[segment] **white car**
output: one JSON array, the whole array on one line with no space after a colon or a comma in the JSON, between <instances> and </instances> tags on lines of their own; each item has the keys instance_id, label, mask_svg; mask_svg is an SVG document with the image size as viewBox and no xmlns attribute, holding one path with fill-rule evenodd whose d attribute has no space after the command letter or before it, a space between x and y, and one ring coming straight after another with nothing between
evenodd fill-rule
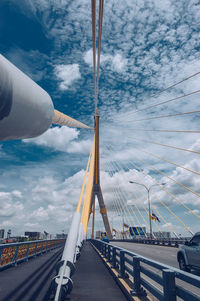
<instances>
[{"instance_id":1,"label":"white car","mask_svg":"<svg viewBox=\"0 0 200 301\"><path fill-rule=\"evenodd\" d=\"M177 255L177 261L178 259L180 269L186 271L190 272L191 269L200 269L200 232L197 232L192 238L190 241L186 241L184 245L180 247L178 252Z\"/></svg>"}]
</instances>

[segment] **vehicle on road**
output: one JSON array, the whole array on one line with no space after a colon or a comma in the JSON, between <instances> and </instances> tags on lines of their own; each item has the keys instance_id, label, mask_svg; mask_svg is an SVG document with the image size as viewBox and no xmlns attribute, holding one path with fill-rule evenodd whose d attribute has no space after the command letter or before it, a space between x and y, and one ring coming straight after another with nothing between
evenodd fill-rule
<instances>
[{"instance_id":1,"label":"vehicle on road","mask_svg":"<svg viewBox=\"0 0 200 301\"><path fill-rule=\"evenodd\" d=\"M197 269L200 270L200 232L197 232L192 238L190 241L186 241L184 245L179 248L177 255L177 261L178 259L180 269L185 271L190 272L192 268L193 269Z\"/></svg>"}]
</instances>

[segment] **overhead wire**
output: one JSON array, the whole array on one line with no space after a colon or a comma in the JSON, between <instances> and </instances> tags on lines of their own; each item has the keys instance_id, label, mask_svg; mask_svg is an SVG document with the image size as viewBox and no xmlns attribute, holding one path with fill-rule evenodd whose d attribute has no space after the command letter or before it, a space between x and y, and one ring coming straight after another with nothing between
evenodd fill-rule
<instances>
[{"instance_id":1,"label":"overhead wire","mask_svg":"<svg viewBox=\"0 0 200 301\"><path fill-rule=\"evenodd\" d=\"M128 217L127 212L126 213L125 208L122 204L120 200L120 198L118 194L118 192L116 192L115 186L112 190L115 196L115 201L117 202L121 212L121 215L124 219L126 215L126 219L128 219L130 223L130 221ZM109 172L112 176L112 171L113 170L109 169Z\"/></svg>"},{"instance_id":2,"label":"overhead wire","mask_svg":"<svg viewBox=\"0 0 200 301\"><path fill-rule=\"evenodd\" d=\"M95 112L97 111L98 97L99 82L100 66L101 43L102 32L103 16L103 12L104 0L99 0L99 21L98 25L99 29L98 34L98 46L97 61L97 65L96 62L96 0L91 0L92 8L92 27L93 47L93 68L94 88L94 96L95 108Z\"/></svg>"},{"instance_id":3,"label":"overhead wire","mask_svg":"<svg viewBox=\"0 0 200 301\"><path fill-rule=\"evenodd\" d=\"M125 204L124 209L126 209L127 213L127 216L129 216L129 222L131 217L133 220L133 216L131 214L126 202L126 197L125 199L123 192L118 188L120 187L117 187L116 192L118 193L119 197L119 199L123 199L124 200L123 204L124 206ZM137 228L137 225L136 228L140 236L140 233ZM112 163L114 162L110 162L111 166L113 165ZM136 224L134 220L132 221Z\"/></svg>"},{"instance_id":4,"label":"overhead wire","mask_svg":"<svg viewBox=\"0 0 200 301\"><path fill-rule=\"evenodd\" d=\"M185 223L170 209L156 194L156 197L165 208L179 221L190 234L194 234L193 233L189 227L185 225ZM133 166L146 176L152 181L158 185L163 190L168 193L168 191L154 179L151 177L140 168L137 164L130 162L128 163L131 164ZM177 200L174 196L170 194L175 200ZM142 161L137 158L137 157L136 158L138 161Z\"/></svg>"},{"instance_id":5,"label":"overhead wire","mask_svg":"<svg viewBox=\"0 0 200 301\"><path fill-rule=\"evenodd\" d=\"M116 166L118 171L120 171L119 163L118 163L114 161L112 161ZM159 228L159 232L162 232L156 223L153 221L153 222L157 225L155 226ZM149 216L149 214L145 208L143 207L145 210L148 216ZM135 214L132 208L131 206L131 209L133 213L134 214ZM139 224L141 225L140 222ZM126 205L127 207L127 204ZM129 210L129 212L130 212L130 211Z\"/></svg>"},{"instance_id":6,"label":"overhead wire","mask_svg":"<svg viewBox=\"0 0 200 301\"><path fill-rule=\"evenodd\" d=\"M92 14L92 29L93 47L93 69L94 87L94 96L95 110L96 112L97 102L97 95L96 78L96 0L91 0Z\"/></svg>"},{"instance_id":7,"label":"overhead wire","mask_svg":"<svg viewBox=\"0 0 200 301\"><path fill-rule=\"evenodd\" d=\"M200 195L197 193L193 191L183 184L178 182L172 178L168 176L164 173L162 172L158 169L154 167L150 164L148 165L154 170L168 178L180 186L184 187L187 190L199 197L200 197ZM187 210L192 214L198 218L200 219L200 216L193 211L177 198L166 189L167 188L162 187L163 192L164 191L180 204ZM144 165L145 163L143 160L139 159L136 157L138 161L142 162Z\"/></svg>"},{"instance_id":8,"label":"overhead wire","mask_svg":"<svg viewBox=\"0 0 200 301\"><path fill-rule=\"evenodd\" d=\"M128 116L131 115L135 114L136 113L148 110L162 105L166 104L170 102L174 102L173 101L181 99L195 94L200 93L200 90L196 90L196 91L191 92L187 94L184 94L180 96L164 101L160 102L156 104L144 107L144 108L133 111L134 112L124 113L120 114L120 117L124 115Z\"/></svg>"},{"instance_id":9,"label":"overhead wire","mask_svg":"<svg viewBox=\"0 0 200 301\"><path fill-rule=\"evenodd\" d=\"M142 227L142 226L132 207L127 205L127 201L125 197L123 192L119 189L119 186L118 189L120 192L121 196L125 202L127 208L130 216L132 217L131 213L129 209L129 206L131 210L135 217L135 218L137 221L138 222L136 223L134 219L133 219L135 226L136 229L140 237L141 235L141 234L138 228L139 227L135 225L137 225L137 223L140 225L141 229Z\"/></svg>"},{"instance_id":10,"label":"overhead wire","mask_svg":"<svg viewBox=\"0 0 200 301\"><path fill-rule=\"evenodd\" d=\"M129 130L133 131L137 131L150 132L160 132L175 133L188 133L199 134L200 132L199 130L165 130L149 129L138 129L132 128Z\"/></svg>"},{"instance_id":11,"label":"overhead wire","mask_svg":"<svg viewBox=\"0 0 200 301\"><path fill-rule=\"evenodd\" d=\"M162 231L155 221L153 219L153 222L156 226L158 229L161 234L162 232ZM146 213L149 218L149 213L146 209L142 202L141 203L143 208L146 212ZM128 166L125 164L124 164L121 163L122 168L124 171L123 164L124 166L125 167L129 170L130 170ZM111 150L112 151L107 145L106 148L110 151ZM142 192L143 198L145 198L145 196ZM119 162L121 161L118 161L118 164L121 164ZM136 175L137 179L139 177L134 173ZM144 184L143 180L142 183ZM132 173L132 170L131 171Z\"/></svg>"},{"instance_id":12,"label":"overhead wire","mask_svg":"<svg viewBox=\"0 0 200 301\"><path fill-rule=\"evenodd\" d=\"M150 140L143 139L139 139L134 137L130 137L131 139L142 142L149 143L165 147L178 150L182 151L189 152L196 154L198 154L199 156L200 152L198 151L197 151L189 149L183 148L176 146L175 146L164 144Z\"/></svg>"},{"instance_id":13,"label":"overhead wire","mask_svg":"<svg viewBox=\"0 0 200 301\"><path fill-rule=\"evenodd\" d=\"M195 110L197 111L185 112L173 114L163 115L150 117L146 118L138 119L128 119L129 123L131 120L131 123L143 121L145 121L159 119L171 117L183 116L184 115L196 114L200 113L200 110Z\"/></svg>"},{"instance_id":14,"label":"overhead wire","mask_svg":"<svg viewBox=\"0 0 200 301\"><path fill-rule=\"evenodd\" d=\"M190 228L186 225L185 224L169 207L156 195L152 192L153 196L154 194L155 196L168 211L183 225L185 229L187 229L188 232L193 235L193 233ZM137 166L135 167L139 170L152 181L156 184L163 190L168 193L168 191L154 179L151 177L149 175L139 168L139 166L134 163L134 164L131 162L128 163L133 165L131 166ZM137 159L138 161L138 158Z\"/></svg>"},{"instance_id":15,"label":"overhead wire","mask_svg":"<svg viewBox=\"0 0 200 301\"><path fill-rule=\"evenodd\" d=\"M102 29L103 19L103 10L104 0L99 0L99 25L98 42L98 49L97 66L97 90L96 105L95 110L97 107L98 101L98 97L99 81L100 66L100 62L101 46Z\"/></svg>"},{"instance_id":16,"label":"overhead wire","mask_svg":"<svg viewBox=\"0 0 200 301\"><path fill-rule=\"evenodd\" d=\"M185 170L192 173L197 174L195 175L200 175L200 172L195 171L183 166L176 163L168 160L150 152L143 149L139 148L134 145L134 148L144 153L151 155L151 156L156 158L162 161L170 164Z\"/></svg>"},{"instance_id":17,"label":"overhead wire","mask_svg":"<svg viewBox=\"0 0 200 301\"><path fill-rule=\"evenodd\" d=\"M200 194L194 191L188 187L172 178L172 177L169 176L165 173L159 170L158 168L154 167L150 164L149 165L152 169L157 171L159 173L165 177L166 177L178 185L182 187L188 191L199 197L200 197ZM190 209L180 201L179 201L185 208L186 209L192 213L192 210ZM193 211L193 213L196 217L200 218L200 216L199 216L195 213ZM140 161L144 163L144 161L140 159L137 159ZM164 187L163 190L165 190Z\"/></svg>"},{"instance_id":18,"label":"overhead wire","mask_svg":"<svg viewBox=\"0 0 200 301\"><path fill-rule=\"evenodd\" d=\"M161 94L162 93L182 83L185 81L186 81L200 74L200 72L197 72L187 77L180 81L175 83L176 84L173 84L162 90L158 92L151 95L150 94L150 98L154 97Z\"/></svg>"}]
</instances>

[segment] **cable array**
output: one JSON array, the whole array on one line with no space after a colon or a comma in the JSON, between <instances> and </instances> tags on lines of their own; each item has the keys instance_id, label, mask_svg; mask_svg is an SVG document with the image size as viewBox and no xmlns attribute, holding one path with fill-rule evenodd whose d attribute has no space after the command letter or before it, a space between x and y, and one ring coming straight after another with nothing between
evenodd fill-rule
<instances>
[{"instance_id":1,"label":"cable array","mask_svg":"<svg viewBox=\"0 0 200 301\"><path fill-rule=\"evenodd\" d=\"M99 23L98 28L99 26L98 39L98 48L97 61L97 65L96 62L96 0L91 0L92 8L92 27L93 47L93 68L94 88L94 95L95 113L97 109L98 99L99 77L100 69L100 63L101 45L102 30L103 18L103 12L104 0L99 0Z\"/></svg>"},{"instance_id":2,"label":"cable array","mask_svg":"<svg viewBox=\"0 0 200 301\"><path fill-rule=\"evenodd\" d=\"M134 163L134 164L131 162L129 162L129 166L133 166L134 169L138 170L142 173L152 181L160 186L160 188L166 192L172 197L180 204L191 213L197 217L199 218L199 216L197 215L184 204L169 192L157 182L150 177L150 176L140 169L140 167ZM156 198L167 211L175 218L176 218L179 223L191 234L193 234L193 232L191 230L172 210L154 193L152 194L155 195ZM153 206L153 209L158 213L162 220L166 222L167 226L168 224L165 219L160 213L157 209ZM106 148L109 153L113 153L113 151L110 146L106 146ZM177 235L173 228L171 227L170 231L175 234L176 238L177 236ZM142 161L137 158L135 158L139 161ZM134 173L134 176L138 176ZM140 182L142 183L142 181L140 178ZM124 167L128 168L127 166ZM118 161L117 165L119 163ZM132 169L131 172L133 171Z\"/></svg>"}]
</instances>

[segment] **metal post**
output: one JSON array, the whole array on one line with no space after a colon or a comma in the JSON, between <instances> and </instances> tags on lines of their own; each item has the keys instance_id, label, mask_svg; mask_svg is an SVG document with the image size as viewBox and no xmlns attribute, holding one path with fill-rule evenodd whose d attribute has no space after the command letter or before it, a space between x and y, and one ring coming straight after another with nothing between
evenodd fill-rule
<instances>
[{"instance_id":1,"label":"metal post","mask_svg":"<svg viewBox=\"0 0 200 301\"><path fill-rule=\"evenodd\" d=\"M130 291L131 295L134 296L145 297L147 295L145 290L143 289L142 289L141 285L140 268L140 258L137 256L133 256L133 279L134 283L133 286L133 290Z\"/></svg>"},{"instance_id":2,"label":"metal post","mask_svg":"<svg viewBox=\"0 0 200 301\"><path fill-rule=\"evenodd\" d=\"M34 250L34 258L37 254L37 242L34 244L36 244Z\"/></svg>"},{"instance_id":3,"label":"metal post","mask_svg":"<svg viewBox=\"0 0 200 301\"><path fill-rule=\"evenodd\" d=\"M121 251L120 249L120 271L118 275L119 278L125 278L125 251Z\"/></svg>"},{"instance_id":4,"label":"metal post","mask_svg":"<svg viewBox=\"0 0 200 301\"><path fill-rule=\"evenodd\" d=\"M0 250L0 266L1 264L1 258L3 253L4 247L1 247Z\"/></svg>"},{"instance_id":5,"label":"metal post","mask_svg":"<svg viewBox=\"0 0 200 301\"><path fill-rule=\"evenodd\" d=\"M134 286L134 290L136 293L140 292L141 286L140 271L140 262L139 257L135 256L133 258L133 270Z\"/></svg>"},{"instance_id":6,"label":"metal post","mask_svg":"<svg viewBox=\"0 0 200 301\"><path fill-rule=\"evenodd\" d=\"M92 226L92 239L94 239L94 228L95 214L95 199L94 197L93 206L93 213Z\"/></svg>"},{"instance_id":7,"label":"metal post","mask_svg":"<svg viewBox=\"0 0 200 301\"><path fill-rule=\"evenodd\" d=\"M163 300L166 301L176 301L176 291L175 276L175 272L169 269L164 269L163 272L163 290L164 296Z\"/></svg>"},{"instance_id":8,"label":"metal post","mask_svg":"<svg viewBox=\"0 0 200 301\"><path fill-rule=\"evenodd\" d=\"M28 256L29 252L30 244L27 244L27 249L25 255L25 260L28 261Z\"/></svg>"},{"instance_id":9,"label":"metal post","mask_svg":"<svg viewBox=\"0 0 200 301\"><path fill-rule=\"evenodd\" d=\"M18 253L20 246L17 246L15 252L15 253L12 259L11 263L15 265L17 265L17 264L16 260L17 262Z\"/></svg>"},{"instance_id":10,"label":"metal post","mask_svg":"<svg viewBox=\"0 0 200 301\"><path fill-rule=\"evenodd\" d=\"M115 268L116 266L116 248L112 246L112 266L110 267Z\"/></svg>"},{"instance_id":11,"label":"metal post","mask_svg":"<svg viewBox=\"0 0 200 301\"><path fill-rule=\"evenodd\" d=\"M153 236L152 227L151 216L151 212L150 197L150 189L153 187L158 185L158 186L162 185L162 186L166 184L167 183L160 183L160 184L158 183L154 184L149 187L146 186L146 185L133 181L129 181L129 183L134 184L140 185L144 187L147 191L148 195L148 203L149 219L150 233L150 237L152 240Z\"/></svg>"},{"instance_id":12,"label":"metal post","mask_svg":"<svg viewBox=\"0 0 200 301\"><path fill-rule=\"evenodd\" d=\"M108 245L108 259L107 257L108 261L109 262L110 262L111 256L111 247L112 246Z\"/></svg>"},{"instance_id":13,"label":"metal post","mask_svg":"<svg viewBox=\"0 0 200 301\"><path fill-rule=\"evenodd\" d=\"M122 235L124 241L124 217L122 217L122 224L123 222L122 227L123 234Z\"/></svg>"},{"instance_id":14,"label":"metal post","mask_svg":"<svg viewBox=\"0 0 200 301\"><path fill-rule=\"evenodd\" d=\"M149 219L150 233L150 237L152 240L152 226L151 215L151 211L150 198L150 194L149 196L150 188L152 187L148 188L147 187L148 197L148 201L149 215Z\"/></svg>"}]
</instances>

